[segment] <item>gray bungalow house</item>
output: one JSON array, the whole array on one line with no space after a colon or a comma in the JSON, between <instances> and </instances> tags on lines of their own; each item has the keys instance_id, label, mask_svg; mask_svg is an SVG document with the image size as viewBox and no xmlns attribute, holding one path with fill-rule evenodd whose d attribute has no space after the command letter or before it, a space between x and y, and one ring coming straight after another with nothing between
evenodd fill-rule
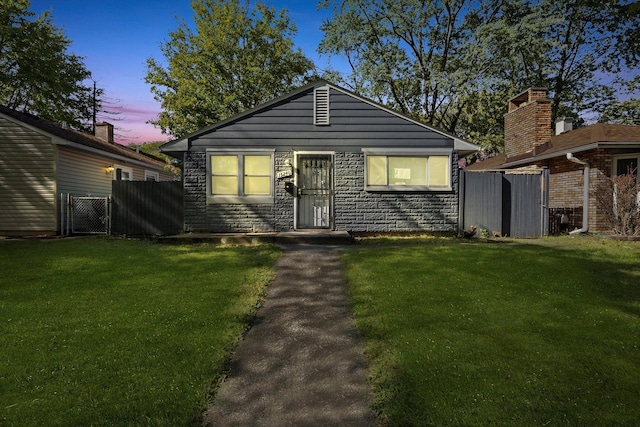
<instances>
[{"instance_id":1,"label":"gray bungalow house","mask_svg":"<svg viewBox=\"0 0 640 427\"><path fill-rule=\"evenodd\" d=\"M107 123L96 124L96 135L90 135L70 129L37 117L0 106L0 235L53 235L61 233L62 195L106 197L111 194L113 180L155 181L174 180L173 176L165 170L166 164L162 160L114 143L112 125Z\"/></svg>"},{"instance_id":2,"label":"gray bungalow house","mask_svg":"<svg viewBox=\"0 0 640 427\"><path fill-rule=\"evenodd\" d=\"M183 177L184 193L184 228L186 232L272 232L317 229L359 233L424 231L431 232L456 232L458 224L458 158L478 150L477 146L426 125L325 81L317 81L258 107L205 128L183 138L165 144L160 150L184 161Z\"/></svg>"}]
</instances>

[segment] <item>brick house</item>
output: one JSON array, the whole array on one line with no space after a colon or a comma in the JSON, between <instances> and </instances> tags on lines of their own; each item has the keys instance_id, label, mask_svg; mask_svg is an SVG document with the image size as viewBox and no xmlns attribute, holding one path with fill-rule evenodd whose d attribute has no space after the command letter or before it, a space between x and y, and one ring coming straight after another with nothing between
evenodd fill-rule
<instances>
[{"instance_id":1,"label":"brick house","mask_svg":"<svg viewBox=\"0 0 640 427\"><path fill-rule=\"evenodd\" d=\"M557 121L554 136L551 129L551 103L544 88L530 88L509 101L508 113L504 116L505 132L505 153L468 166L466 170L496 170L537 167L549 169L549 208L554 212L565 213L572 226L586 231L601 232L609 231L602 212L598 212L595 191L601 181L605 178L637 170L640 159L640 126L635 126L599 123L573 130L570 118ZM585 214L588 219L586 224L582 221Z\"/></svg>"},{"instance_id":2,"label":"brick house","mask_svg":"<svg viewBox=\"0 0 640 427\"><path fill-rule=\"evenodd\" d=\"M263 105L200 130L183 138L164 145L161 151L183 160L184 210L184 231L189 232L274 232L314 229L356 232L382 232L411 231L456 232L458 222L458 158L477 151L477 146L426 125L325 81L317 81Z\"/></svg>"}]
</instances>

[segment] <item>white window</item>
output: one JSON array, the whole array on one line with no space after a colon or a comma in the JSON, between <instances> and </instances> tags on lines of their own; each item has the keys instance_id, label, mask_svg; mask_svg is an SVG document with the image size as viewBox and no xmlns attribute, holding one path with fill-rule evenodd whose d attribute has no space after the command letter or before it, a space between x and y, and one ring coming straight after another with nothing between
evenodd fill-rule
<instances>
[{"instance_id":1,"label":"white window","mask_svg":"<svg viewBox=\"0 0 640 427\"><path fill-rule=\"evenodd\" d=\"M159 173L154 171L145 170L145 181L159 181Z\"/></svg>"},{"instance_id":2,"label":"white window","mask_svg":"<svg viewBox=\"0 0 640 427\"><path fill-rule=\"evenodd\" d=\"M114 165L113 179L115 180L119 180L132 181L133 179L133 173L132 168L119 165Z\"/></svg>"},{"instance_id":3,"label":"white window","mask_svg":"<svg viewBox=\"0 0 640 427\"><path fill-rule=\"evenodd\" d=\"M365 169L365 188L370 191L446 191L451 190L451 153L435 153L431 154L411 153L386 154L382 153L369 152L366 156Z\"/></svg>"},{"instance_id":4,"label":"white window","mask_svg":"<svg viewBox=\"0 0 640 427\"><path fill-rule=\"evenodd\" d=\"M207 151L207 202L212 203L273 203L274 185L273 150L269 152L265 151L238 152L212 151Z\"/></svg>"}]
</instances>

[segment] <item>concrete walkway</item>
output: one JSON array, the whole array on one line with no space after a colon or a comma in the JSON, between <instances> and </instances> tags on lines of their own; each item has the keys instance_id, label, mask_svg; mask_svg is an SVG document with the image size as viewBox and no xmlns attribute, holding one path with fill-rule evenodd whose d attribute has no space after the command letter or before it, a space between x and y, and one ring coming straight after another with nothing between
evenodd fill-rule
<instances>
[{"instance_id":1,"label":"concrete walkway","mask_svg":"<svg viewBox=\"0 0 640 427\"><path fill-rule=\"evenodd\" d=\"M258 310L255 324L238 345L231 362L231 370L226 380L221 384L213 404L204 414L204 425L209 426L370 426L375 425L375 418L370 409L371 395L366 379L366 369L349 309L342 266L335 246L287 245L276 267L276 277L269 289L263 306Z\"/></svg>"}]
</instances>

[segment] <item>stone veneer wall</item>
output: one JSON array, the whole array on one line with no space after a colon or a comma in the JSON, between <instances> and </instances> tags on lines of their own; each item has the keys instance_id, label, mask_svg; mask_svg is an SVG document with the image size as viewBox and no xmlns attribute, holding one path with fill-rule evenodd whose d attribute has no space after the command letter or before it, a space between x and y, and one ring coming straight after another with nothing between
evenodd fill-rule
<instances>
[{"instance_id":1,"label":"stone veneer wall","mask_svg":"<svg viewBox=\"0 0 640 427\"><path fill-rule=\"evenodd\" d=\"M457 157L454 153L451 166L455 172L452 178L453 191L441 193L372 193L364 191L364 153L336 153L334 182L335 186L335 229L356 232L396 232L415 231L456 232L458 225L458 190Z\"/></svg>"},{"instance_id":2,"label":"stone veneer wall","mask_svg":"<svg viewBox=\"0 0 640 427\"><path fill-rule=\"evenodd\" d=\"M402 232L415 231L456 232L458 224L458 190L457 155L452 155L452 167L455 172L452 178L452 191L439 193L370 193L364 191L364 153L339 152L334 155L334 203L335 229L354 232ZM275 203L254 205L232 204L206 204L206 156L204 152L194 152L185 154L184 171L185 232L257 232L294 230L293 216L294 196L286 192L285 185L293 178L277 179L275 187ZM275 171L282 169L287 159L293 164L293 152L275 152Z\"/></svg>"},{"instance_id":3,"label":"stone veneer wall","mask_svg":"<svg viewBox=\"0 0 640 427\"><path fill-rule=\"evenodd\" d=\"M207 232L265 232L293 230L293 197L285 191L285 180L276 180L275 204L206 204L206 153L202 152L186 153L184 165L185 174L184 178L185 232L192 232L198 231ZM275 152L275 169L278 171L288 157L292 163L292 153Z\"/></svg>"}]
</instances>

